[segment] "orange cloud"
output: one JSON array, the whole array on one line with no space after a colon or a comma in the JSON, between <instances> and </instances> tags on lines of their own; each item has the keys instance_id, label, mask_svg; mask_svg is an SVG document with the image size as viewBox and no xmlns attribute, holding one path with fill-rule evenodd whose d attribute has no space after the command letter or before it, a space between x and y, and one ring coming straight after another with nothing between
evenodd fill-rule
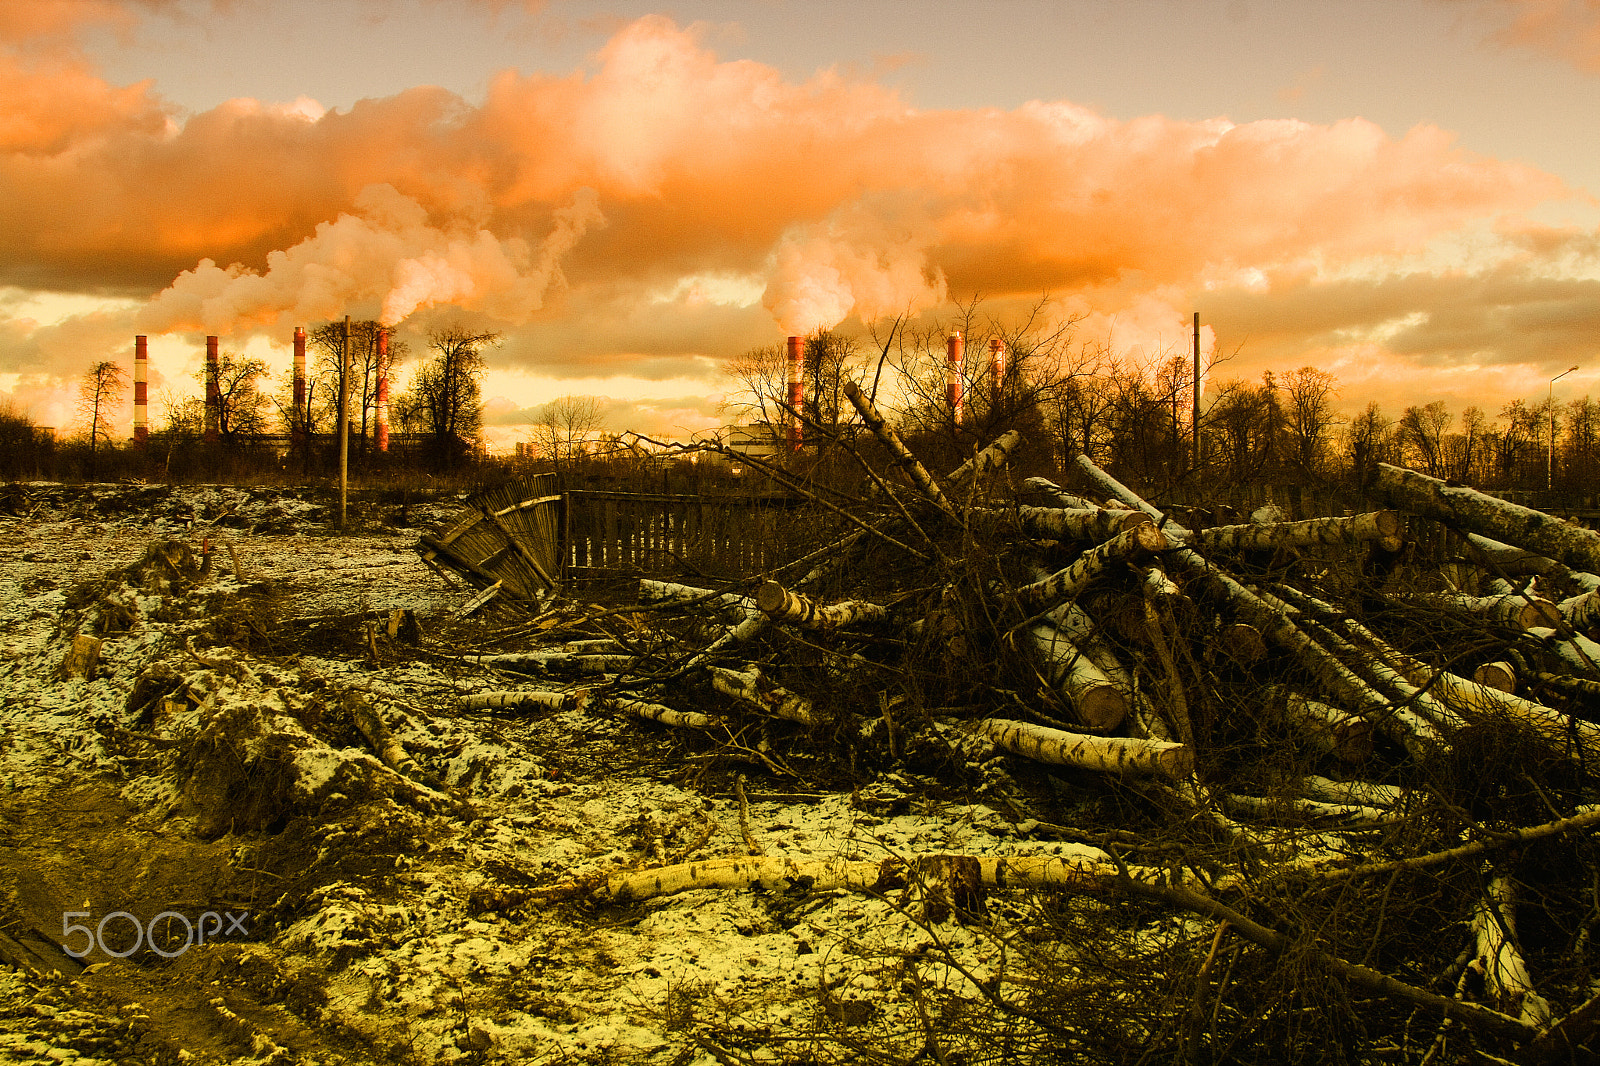
<instances>
[{"instance_id":1,"label":"orange cloud","mask_svg":"<svg viewBox=\"0 0 1600 1066\"><path fill-rule=\"evenodd\" d=\"M1486 16L1499 24L1492 36L1493 40L1505 45L1530 49L1557 57L1587 73L1600 73L1600 0L1471 0Z\"/></svg>"},{"instance_id":2,"label":"orange cloud","mask_svg":"<svg viewBox=\"0 0 1600 1066\"><path fill-rule=\"evenodd\" d=\"M313 104L234 100L177 123L146 86L110 87L80 67L14 64L16 113L0 120L0 284L156 294L139 319L144 330L246 331L358 312L398 319L450 302L513 325L540 313L558 335L580 332L562 313L643 306L687 276L746 278L783 332L939 306L951 293L1015 296L1051 291L1112 314L1152 339L1165 307L1181 323L1189 296L1207 284L1293 275L1417 251L1438 238L1568 194L1560 181L1531 167L1465 152L1447 132L1425 125L1393 138L1369 122L1115 120L1069 102L1033 102L1015 109L917 110L879 83L825 71L799 83L760 63L719 61L695 30L652 16L624 26L597 55L591 70L563 76L501 72L478 104L428 86L325 114ZM723 321L743 341L751 316L724 310L699 316L668 304L626 317L626 330ZM715 360L721 339L709 336L672 356ZM52 84L74 95L70 108L56 104Z\"/></svg>"}]
</instances>

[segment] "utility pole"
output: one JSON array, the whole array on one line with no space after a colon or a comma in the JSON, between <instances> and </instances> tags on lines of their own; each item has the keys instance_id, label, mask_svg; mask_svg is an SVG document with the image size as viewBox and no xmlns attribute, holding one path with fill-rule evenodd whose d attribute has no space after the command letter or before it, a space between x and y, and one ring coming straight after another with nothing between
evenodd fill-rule
<instances>
[{"instance_id":1,"label":"utility pole","mask_svg":"<svg viewBox=\"0 0 1600 1066\"><path fill-rule=\"evenodd\" d=\"M343 341L340 359L340 384L338 406L339 464L340 474L339 527L345 529L346 519L348 476L348 450L349 446L348 419L349 378L351 363L351 316L345 315L343 327Z\"/></svg>"},{"instance_id":2,"label":"utility pole","mask_svg":"<svg viewBox=\"0 0 1600 1066\"><path fill-rule=\"evenodd\" d=\"M1200 447L1201 350L1200 345L1200 315L1197 310L1193 315L1193 368L1192 391L1192 454L1191 467L1198 468L1201 460Z\"/></svg>"},{"instance_id":3,"label":"utility pole","mask_svg":"<svg viewBox=\"0 0 1600 1066\"><path fill-rule=\"evenodd\" d=\"M1553 403L1553 386L1556 381L1570 373L1577 371L1579 367L1575 366L1550 380L1547 398L1547 416L1549 423L1549 440L1547 458L1547 492L1553 491L1553 464L1555 445L1555 419Z\"/></svg>"}]
</instances>

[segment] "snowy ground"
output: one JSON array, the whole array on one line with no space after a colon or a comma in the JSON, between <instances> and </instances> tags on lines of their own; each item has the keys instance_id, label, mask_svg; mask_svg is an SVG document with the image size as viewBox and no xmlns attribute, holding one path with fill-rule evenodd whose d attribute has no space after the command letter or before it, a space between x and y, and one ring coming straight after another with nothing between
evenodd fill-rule
<instances>
[{"instance_id":1,"label":"snowy ground","mask_svg":"<svg viewBox=\"0 0 1600 1066\"><path fill-rule=\"evenodd\" d=\"M419 531L375 510L363 531L335 536L324 510L273 490L106 488L97 499L37 485L0 515L0 932L59 965L60 977L0 971L0 1062L727 1062L825 1027L887 1047L916 1029L917 1014L956 993L969 993L1002 963L1000 933L1027 930L1032 903L991 902L987 931L952 922L924 927L890 899L811 890L692 891L628 906L528 901L528 890L693 858L748 855L879 860L890 854L1059 854L1083 845L1034 837L987 805L931 801L926 782L886 775L864 789L833 794L749 771L748 839L729 773L698 782L685 773L683 737L596 709L537 712L516 717L460 710L459 696L522 685L463 660L429 638L468 596L422 566L411 547ZM356 704L376 710L418 765L407 777L383 766L352 721ZM424 630L423 646L363 639L369 613L414 609ZM75 633L104 633L103 661L91 679L58 680L55 673ZM197 556L207 536L218 549L206 576L175 576L149 554L152 543L185 543ZM206 914L231 916L202 946L183 937L178 918L161 923L165 956L134 942L131 919L154 928L165 911L205 928ZM78 947L91 928L100 938L81 972L54 945ZM445 516L449 504L414 507L403 518L421 524Z\"/></svg>"}]
</instances>

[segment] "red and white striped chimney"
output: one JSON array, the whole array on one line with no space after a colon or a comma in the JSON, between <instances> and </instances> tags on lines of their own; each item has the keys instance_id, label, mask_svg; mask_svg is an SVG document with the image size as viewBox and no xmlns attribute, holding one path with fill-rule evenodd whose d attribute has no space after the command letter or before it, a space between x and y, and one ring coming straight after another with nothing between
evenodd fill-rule
<instances>
[{"instance_id":1,"label":"red and white striped chimney","mask_svg":"<svg viewBox=\"0 0 1600 1066\"><path fill-rule=\"evenodd\" d=\"M376 364L376 425L375 434L377 451L387 453L389 442L389 330L379 325L378 330Z\"/></svg>"},{"instance_id":2,"label":"red and white striped chimney","mask_svg":"<svg viewBox=\"0 0 1600 1066\"><path fill-rule=\"evenodd\" d=\"M293 336L293 404L291 420L291 437L294 442L299 443L305 440L309 423L306 398L306 332L304 327L296 327Z\"/></svg>"},{"instance_id":3,"label":"red and white striped chimney","mask_svg":"<svg viewBox=\"0 0 1600 1066\"><path fill-rule=\"evenodd\" d=\"M148 366L147 337L143 335L136 335L134 362L134 399L133 438L136 445L142 447L146 445L148 440L148 398L147 394Z\"/></svg>"},{"instance_id":4,"label":"red and white striped chimney","mask_svg":"<svg viewBox=\"0 0 1600 1066\"><path fill-rule=\"evenodd\" d=\"M797 452L802 445L803 433L803 426L799 413L802 409L803 399L804 346L802 337L790 335L787 339L788 371L788 404L791 409L788 438L790 451Z\"/></svg>"},{"instance_id":5,"label":"red and white striped chimney","mask_svg":"<svg viewBox=\"0 0 1600 1066\"><path fill-rule=\"evenodd\" d=\"M999 406L1002 396L1006 364L1006 350L1004 341L997 337L989 339L991 383L991 406Z\"/></svg>"},{"instance_id":6,"label":"red and white striped chimney","mask_svg":"<svg viewBox=\"0 0 1600 1066\"><path fill-rule=\"evenodd\" d=\"M947 399L955 425L961 425L963 420L963 364L964 342L960 331L952 331L947 338L946 360L947 364Z\"/></svg>"},{"instance_id":7,"label":"red and white striped chimney","mask_svg":"<svg viewBox=\"0 0 1600 1066\"><path fill-rule=\"evenodd\" d=\"M219 436L221 402L219 376L218 336L207 336L206 345L206 399L204 429L204 438L207 443L217 443Z\"/></svg>"}]
</instances>

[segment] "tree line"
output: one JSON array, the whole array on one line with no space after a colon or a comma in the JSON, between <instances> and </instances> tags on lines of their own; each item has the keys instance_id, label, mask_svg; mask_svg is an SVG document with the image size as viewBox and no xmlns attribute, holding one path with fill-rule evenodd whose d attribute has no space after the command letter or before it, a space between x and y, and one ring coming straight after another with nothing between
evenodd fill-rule
<instances>
[{"instance_id":1,"label":"tree line","mask_svg":"<svg viewBox=\"0 0 1600 1066\"><path fill-rule=\"evenodd\" d=\"M345 327L342 321L321 324L308 333L304 408L296 409L292 367L275 382L265 361L226 349L218 352L215 448L206 448L207 406L203 395L164 396L152 414L146 446L140 448L116 429L126 419L128 382L124 365L107 360L94 363L79 380L76 433L59 439L16 410L0 410L0 478L154 475L162 477L239 476L268 470L309 477L331 474L337 461L338 402L345 375ZM353 461L360 466L419 461L431 470L453 470L469 462L479 449L483 423L482 381L485 351L501 342L499 334L452 327L429 333L427 354L390 403L391 456L379 456L376 443L380 338L386 333L390 380L411 355L408 344L394 338L392 329L370 320L350 323L348 412ZM203 366L192 375L203 391L207 369Z\"/></svg>"},{"instance_id":2,"label":"tree line","mask_svg":"<svg viewBox=\"0 0 1600 1066\"><path fill-rule=\"evenodd\" d=\"M1600 404L1586 396L1573 401L1512 399L1495 410L1472 405L1457 413L1441 400L1388 411L1376 400L1352 416L1340 412L1338 378L1317 366L1265 373L1257 380L1224 377L1228 355L1204 367L1198 434L1193 415L1193 365L1188 353L1137 357L1076 334L1076 321L1048 323L1043 302L1016 323L989 318L976 301L946 321L916 328L900 320L856 338L821 331L805 339L806 386L802 415L813 439L851 434L856 412L844 398L844 383L854 381L919 445L919 453L953 465L1010 428L1021 430L1031 441L1029 464L1061 470L1083 453L1127 482L1158 493L1260 484L1358 485L1377 462L1393 463L1494 491L1547 490L1585 496L1600 493ZM786 404L786 352L777 345L751 349L722 367L735 386L727 410L731 418L766 430L775 451L783 450L790 412ZM946 336L959 329L965 341L962 418L958 424L947 396ZM995 377L988 357L991 337L1005 346L1003 373Z\"/></svg>"}]
</instances>

